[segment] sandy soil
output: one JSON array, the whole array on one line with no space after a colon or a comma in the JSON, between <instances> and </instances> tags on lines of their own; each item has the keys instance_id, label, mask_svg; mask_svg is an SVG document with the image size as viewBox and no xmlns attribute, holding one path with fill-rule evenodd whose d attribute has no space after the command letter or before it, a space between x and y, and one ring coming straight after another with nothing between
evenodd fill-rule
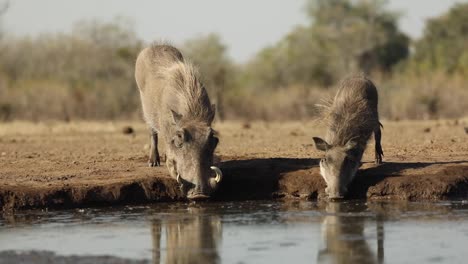
<instances>
[{"instance_id":1,"label":"sandy soil","mask_svg":"<svg viewBox=\"0 0 468 264\"><path fill-rule=\"evenodd\" d=\"M168 176L165 166L154 168L147 167L147 156L149 145L149 136L143 122L116 122L32 123L15 122L0 124L0 206L5 210L38 207L76 207L125 203L137 203L179 200L183 199L174 180ZM422 200L468 197L468 135L464 129L468 124L468 119L461 120L384 122L382 143L384 151L384 164L377 167L373 163L373 139L369 144L364 159L364 164L350 190L349 198ZM222 200L268 198L276 197L313 199L322 197L325 185L319 174L318 163L321 154L315 150L311 137L324 135L324 128L312 121L302 122L272 123L256 122L228 122L214 124L220 135L220 143L216 153L220 157L222 169L225 175L223 182L213 198ZM127 135L122 131L129 125L135 132Z\"/></svg>"}]
</instances>

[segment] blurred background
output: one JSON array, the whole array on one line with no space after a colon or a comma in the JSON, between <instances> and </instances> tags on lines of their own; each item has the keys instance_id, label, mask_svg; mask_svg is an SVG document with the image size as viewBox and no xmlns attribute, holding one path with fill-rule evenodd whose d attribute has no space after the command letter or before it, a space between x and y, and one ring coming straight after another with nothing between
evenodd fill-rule
<instances>
[{"instance_id":1,"label":"blurred background","mask_svg":"<svg viewBox=\"0 0 468 264\"><path fill-rule=\"evenodd\" d=\"M70 121L88 119L94 120L137 119L141 116L139 97L134 78L134 65L138 52L153 41L168 41L182 50L185 56L197 65L212 99L218 106L218 119L265 120L296 120L313 118L316 114L315 104L332 95L341 78L354 73L365 73L375 81L380 93L380 114L386 120L455 118L466 116L468 109L468 1L434 0L290 0L223 1L215 0L185 1L156 1L92 0L72 1L50 0L0 0L0 121L21 120L57 120Z\"/></svg>"}]
</instances>

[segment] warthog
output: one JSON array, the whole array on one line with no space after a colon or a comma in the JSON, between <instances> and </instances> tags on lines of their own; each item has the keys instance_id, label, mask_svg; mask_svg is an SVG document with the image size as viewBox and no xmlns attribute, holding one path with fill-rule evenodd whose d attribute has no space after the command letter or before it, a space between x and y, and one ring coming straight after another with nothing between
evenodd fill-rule
<instances>
[{"instance_id":1,"label":"warthog","mask_svg":"<svg viewBox=\"0 0 468 264\"><path fill-rule=\"evenodd\" d=\"M364 231L365 229L369 228L370 221L361 215L359 215L369 208L355 205L348 209L344 208L347 204L330 202L326 206L326 215L323 219L321 226L323 240L325 248L319 250L318 254L317 263L334 263L338 264L343 263L383 263L384 253L384 228L382 219L377 217L376 221L377 247L376 251L373 250L369 242L375 241L368 241Z\"/></svg>"},{"instance_id":2,"label":"warthog","mask_svg":"<svg viewBox=\"0 0 468 264\"><path fill-rule=\"evenodd\" d=\"M323 117L328 127L325 140L317 137L313 138L316 148L321 151L325 151L325 157L320 160L320 172L327 185L326 192L330 198L343 198L347 191L348 186L355 176L361 164L361 160L368 141L372 133L374 133L375 141L375 162L379 165L382 161L382 157L383 153L381 145L381 126L378 115L378 94L375 85L367 78L358 76L354 76L346 79L342 82L333 102L325 107Z\"/></svg>"},{"instance_id":3,"label":"warthog","mask_svg":"<svg viewBox=\"0 0 468 264\"><path fill-rule=\"evenodd\" d=\"M199 208L190 208L184 217L179 216L162 221L158 219L153 221L152 226L153 254L153 263L161 263L162 255L164 254L165 263L176 263L180 264L191 263L202 263L206 264L213 263L220 263L219 248L222 237L222 224L220 216L216 215L207 215L200 212ZM165 239L161 239L163 230L166 236Z\"/></svg>"},{"instance_id":4,"label":"warthog","mask_svg":"<svg viewBox=\"0 0 468 264\"><path fill-rule=\"evenodd\" d=\"M182 191L190 199L205 199L214 191L222 178L222 174L219 168L212 166L214 151L218 143L215 131L210 127L215 116L215 107L211 104L207 93L194 67L189 63L185 61L180 51L169 45L154 45L141 51L137 59L135 69L135 77L140 93L144 118L151 131L151 145L149 159L149 166L160 166L160 159L158 149L158 136L161 136L166 152L166 164L171 176L175 178L181 186ZM212 177L212 169L217 176Z\"/></svg>"}]
</instances>

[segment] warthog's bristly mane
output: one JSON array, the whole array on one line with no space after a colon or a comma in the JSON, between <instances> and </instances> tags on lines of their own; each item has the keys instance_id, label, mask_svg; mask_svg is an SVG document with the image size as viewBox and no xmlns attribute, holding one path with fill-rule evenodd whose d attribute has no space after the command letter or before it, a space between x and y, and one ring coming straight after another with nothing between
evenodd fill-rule
<instances>
[{"instance_id":1,"label":"warthog's bristly mane","mask_svg":"<svg viewBox=\"0 0 468 264\"><path fill-rule=\"evenodd\" d=\"M180 62L175 62L165 67L160 68L159 77L164 79L173 89L170 89L178 99L182 106L183 104L184 112L182 114L184 118L194 120L211 122L213 118L214 113L206 91L199 79L197 69L189 62L178 61Z\"/></svg>"},{"instance_id":2,"label":"warthog's bristly mane","mask_svg":"<svg viewBox=\"0 0 468 264\"><path fill-rule=\"evenodd\" d=\"M164 90L173 95L170 104L178 103L169 107L173 110L178 110L184 120L189 121L189 120L197 122L201 121L210 125L214 117L215 112L211 104L207 93L201 81L197 70L192 63L186 60L178 49L173 46L169 43L163 42L156 42L151 45L149 56L151 63L158 66L153 68L152 74L158 79L163 82L165 87L171 87Z\"/></svg>"},{"instance_id":3,"label":"warthog's bristly mane","mask_svg":"<svg viewBox=\"0 0 468 264\"><path fill-rule=\"evenodd\" d=\"M340 97L340 103L338 103L334 100L325 100L320 106L321 119L329 128L330 132L327 137L332 137L327 139L329 144L343 146L357 135L370 134L378 121L378 114L374 113L369 106L369 101L365 98L356 97L356 94L344 92ZM356 76L356 78L350 78L340 84L340 89L350 89L357 85L363 85L361 76ZM369 80L365 79L366 81L365 85L373 85ZM365 144L367 142L358 142L361 144Z\"/></svg>"}]
</instances>

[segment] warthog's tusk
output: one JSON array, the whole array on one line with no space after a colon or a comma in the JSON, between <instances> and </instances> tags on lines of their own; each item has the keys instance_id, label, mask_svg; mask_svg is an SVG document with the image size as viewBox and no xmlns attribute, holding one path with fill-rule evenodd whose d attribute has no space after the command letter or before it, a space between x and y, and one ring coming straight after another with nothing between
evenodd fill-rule
<instances>
[{"instance_id":1,"label":"warthog's tusk","mask_svg":"<svg viewBox=\"0 0 468 264\"><path fill-rule=\"evenodd\" d=\"M178 172L176 179L179 184L183 184L182 179L179 173Z\"/></svg>"},{"instance_id":2,"label":"warthog's tusk","mask_svg":"<svg viewBox=\"0 0 468 264\"><path fill-rule=\"evenodd\" d=\"M217 167L215 166L211 166L210 168L215 171L216 175L215 181L217 182L215 183L219 183L222 179L223 175L221 170Z\"/></svg>"}]
</instances>

